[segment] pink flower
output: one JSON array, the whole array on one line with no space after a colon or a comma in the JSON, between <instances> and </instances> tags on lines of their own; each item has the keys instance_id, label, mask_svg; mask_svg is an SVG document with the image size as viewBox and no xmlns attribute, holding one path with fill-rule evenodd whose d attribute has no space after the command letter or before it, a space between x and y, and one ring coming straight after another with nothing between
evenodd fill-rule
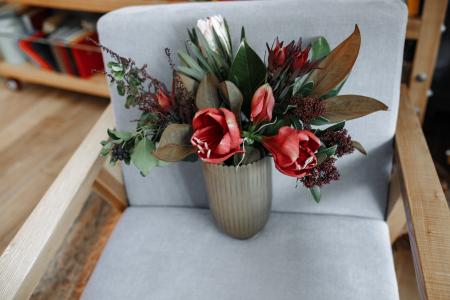
<instances>
[{"instance_id":1,"label":"pink flower","mask_svg":"<svg viewBox=\"0 0 450 300\"><path fill-rule=\"evenodd\" d=\"M266 121L270 121L272 118L272 114L275 102L272 89L269 84L265 84L257 89L253 96L251 104L251 121L257 124Z\"/></svg>"},{"instance_id":2,"label":"pink flower","mask_svg":"<svg viewBox=\"0 0 450 300\"><path fill-rule=\"evenodd\" d=\"M236 153L243 152L240 146L242 142L240 132L235 115L230 111L224 108L207 108L199 111L195 114L192 125L194 132L190 142L198 149L197 153L203 161L216 164L221 163Z\"/></svg>"}]
</instances>

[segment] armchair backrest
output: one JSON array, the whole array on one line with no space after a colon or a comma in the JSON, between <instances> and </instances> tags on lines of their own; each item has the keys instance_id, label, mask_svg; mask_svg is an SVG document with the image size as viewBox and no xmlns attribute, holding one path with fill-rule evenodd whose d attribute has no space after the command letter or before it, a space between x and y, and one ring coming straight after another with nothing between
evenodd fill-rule
<instances>
[{"instance_id":1,"label":"armchair backrest","mask_svg":"<svg viewBox=\"0 0 450 300\"><path fill-rule=\"evenodd\" d=\"M280 211L346 214L383 218L392 156L392 140L394 136L398 107L403 47L407 15L405 6L398 0L295 0L291 1L255 1L194 3L130 7L111 12L100 19L98 26L101 43L122 55L136 60L138 64L147 64L152 74L170 85L171 81L171 71L163 49L169 47L174 53L178 49L183 49L187 34L186 28L194 27L197 19L216 14L222 14L229 22L233 45L238 46L241 25L245 27L249 44L264 58L266 41L270 44L276 36L285 41L297 40L301 36L306 41L321 35L326 37L333 48L351 33L357 23L361 31L362 43L359 57L341 94L359 94L377 98L389 106L389 111L372 114L365 118L348 122L348 128L352 138L362 143L370 154L366 157L355 153L341 160L339 164L342 180L323 189L322 203L317 205L310 198L309 192L301 188L295 188L295 179L286 177L274 170L273 175L274 188L273 209ZM134 167L124 166L124 177L130 205L156 205L207 206L207 198L202 176L201 167L199 163L177 163L167 167L154 169L148 177L142 178ZM124 99L111 87L111 97L115 113L117 129L132 130L136 124L130 122L139 116L138 110L127 110L123 107Z\"/></svg>"}]
</instances>

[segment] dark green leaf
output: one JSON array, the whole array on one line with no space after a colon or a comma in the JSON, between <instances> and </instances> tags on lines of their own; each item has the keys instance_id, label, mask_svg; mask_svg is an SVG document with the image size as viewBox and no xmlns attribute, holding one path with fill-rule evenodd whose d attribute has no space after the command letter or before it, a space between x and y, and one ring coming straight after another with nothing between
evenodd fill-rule
<instances>
[{"instance_id":1,"label":"dark green leaf","mask_svg":"<svg viewBox=\"0 0 450 300\"><path fill-rule=\"evenodd\" d=\"M107 132L110 137L114 140L118 140L120 139L124 141L126 141L130 140L133 136L132 132L120 131L113 129L108 129Z\"/></svg>"},{"instance_id":2,"label":"dark green leaf","mask_svg":"<svg viewBox=\"0 0 450 300\"><path fill-rule=\"evenodd\" d=\"M330 122L331 121L326 118L321 116L316 118L315 117L312 121L311 119L311 125L319 126L329 124Z\"/></svg>"},{"instance_id":3,"label":"dark green leaf","mask_svg":"<svg viewBox=\"0 0 450 300\"><path fill-rule=\"evenodd\" d=\"M319 165L323 163L328 157L326 153L316 153L317 163L317 165Z\"/></svg>"},{"instance_id":4,"label":"dark green leaf","mask_svg":"<svg viewBox=\"0 0 450 300\"><path fill-rule=\"evenodd\" d=\"M247 43L244 38L241 43L235 58L231 66L228 79L236 85L242 93L244 98L243 107L244 113L248 114L250 109L250 102L253 95L257 88L262 85L265 80L266 74L266 69L265 65L261 59L251 47Z\"/></svg>"},{"instance_id":5,"label":"dark green leaf","mask_svg":"<svg viewBox=\"0 0 450 300\"><path fill-rule=\"evenodd\" d=\"M125 85L124 81L117 81L117 91L120 96L124 96L126 91Z\"/></svg>"},{"instance_id":6,"label":"dark green leaf","mask_svg":"<svg viewBox=\"0 0 450 300\"><path fill-rule=\"evenodd\" d=\"M327 155L327 157L333 156L336 152L337 148L337 145L335 145L328 148L325 148L318 151L318 153L322 153L326 155Z\"/></svg>"}]
</instances>

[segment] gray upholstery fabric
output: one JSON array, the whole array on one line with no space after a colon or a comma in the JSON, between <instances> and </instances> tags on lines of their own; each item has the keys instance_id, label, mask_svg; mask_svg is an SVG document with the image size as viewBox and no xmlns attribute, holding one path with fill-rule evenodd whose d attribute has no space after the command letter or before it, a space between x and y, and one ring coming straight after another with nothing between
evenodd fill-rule
<instances>
[{"instance_id":1,"label":"gray upholstery fabric","mask_svg":"<svg viewBox=\"0 0 450 300\"><path fill-rule=\"evenodd\" d=\"M403 45L407 15L404 4L396 0L300 0L296 1L255 1L183 4L177 5L130 7L110 13L101 18L98 28L102 44L125 56L134 58L140 64L148 64L153 74L170 85L170 70L163 49L168 47L175 51L182 48L186 35L186 28L194 26L198 18L219 13L225 16L230 24L235 46L238 42L241 25L245 25L250 44L263 57L266 44L278 36L283 40L293 40L303 35L305 41L320 35L326 36L333 48L352 32L355 24L359 24L362 35L362 44L359 57L342 93L361 94L377 98L390 106L389 111L373 114L366 118L349 122L349 131L354 139L360 141L369 152L369 156L364 158L357 153L341 161L342 180L338 183L323 189L323 202L317 206L303 188L295 189L295 180L274 171L274 210L281 211L324 213L359 216L382 219L384 215L388 180L392 155L392 139L394 134L398 104ZM164 170L157 169L147 178L143 179L133 167L124 167L125 181L131 205L153 205L206 206L206 198L199 165L181 166L181 164ZM112 98L118 129L131 129L136 125L129 122L139 116L136 110L127 111L123 107L123 101L112 88Z\"/></svg>"},{"instance_id":2,"label":"gray upholstery fabric","mask_svg":"<svg viewBox=\"0 0 450 300\"><path fill-rule=\"evenodd\" d=\"M245 241L234 240L220 233L214 225L208 210L195 208L153 207L132 207L127 209L110 239L81 299L90 300L138 299L167 300L203 300L256 299L260 300L309 299L384 300L399 299L387 226L383 221L352 217L290 213L273 213L265 229L252 239Z\"/></svg>"}]
</instances>

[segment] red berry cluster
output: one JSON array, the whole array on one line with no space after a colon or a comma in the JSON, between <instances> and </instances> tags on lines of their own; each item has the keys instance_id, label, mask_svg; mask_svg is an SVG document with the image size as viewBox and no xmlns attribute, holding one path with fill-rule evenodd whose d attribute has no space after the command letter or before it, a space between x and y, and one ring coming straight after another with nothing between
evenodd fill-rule
<instances>
[{"instance_id":1,"label":"red berry cluster","mask_svg":"<svg viewBox=\"0 0 450 300\"><path fill-rule=\"evenodd\" d=\"M296 106L288 112L288 115L294 117L298 118L308 126L312 120L320 116L324 115L325 111L325 106L324 102L317 97L313 96L307 96L305 97L292 97L290 100L290 105Z\"/></svg>"},{"instance_id":2,"label":"red berry cluster","mask_svg":"<svg viewBox=\"0 0 450 300\"><path fill-rule=\"evenodd\" d=\"M314 186L318 186L320 187L331 182L331 181L335 181L340 179L340 174L335 165L336 159L332 157L328 157L323 163L311 170L308 175L299 180L304 184L305 187L310 188Z\"/></svg>"},{"instance_id":3,"label":"red berry cluster","mask_svg":"<svg viewBox=\"0 0 450 300\"><path fill-rule=\"evenodd\" d=\"M339 157L343 156L343 155L352 153L354 151L354 147L352 144L352 140L346 129L342 129L338 131L334 131L328 130L322 133L320 136L321 141L328 147L332 146L337 145L336 155Z\"/></svg>"}]
</instances>

